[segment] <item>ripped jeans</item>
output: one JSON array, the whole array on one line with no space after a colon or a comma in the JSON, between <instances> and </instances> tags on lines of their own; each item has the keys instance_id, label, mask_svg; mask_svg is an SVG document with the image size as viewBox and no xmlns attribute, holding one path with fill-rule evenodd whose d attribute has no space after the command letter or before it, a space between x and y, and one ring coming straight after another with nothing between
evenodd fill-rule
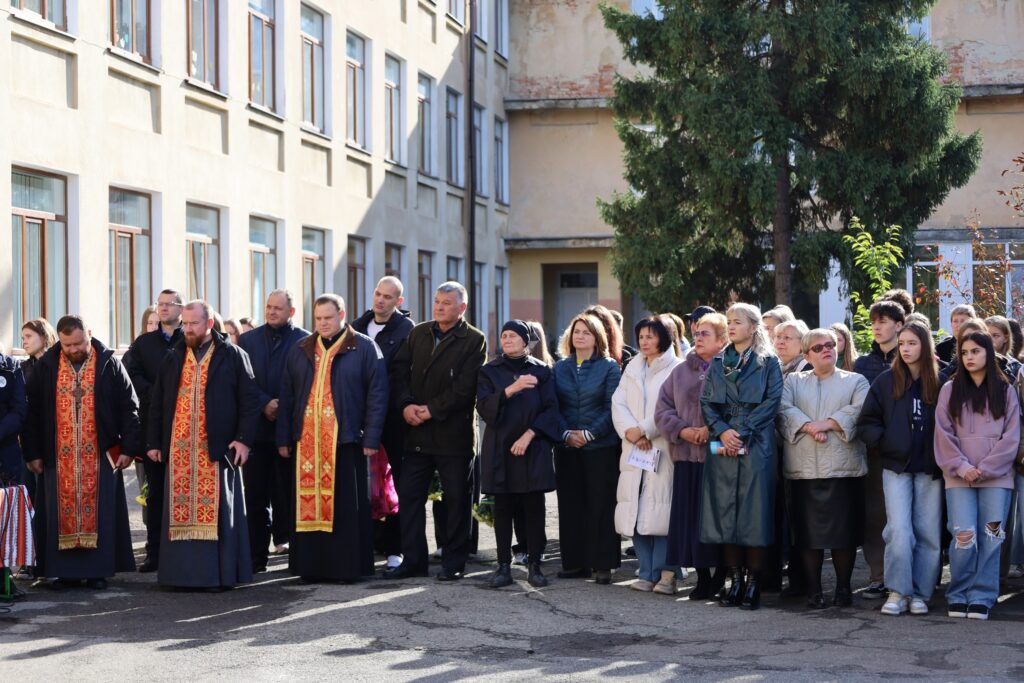
<instances>
[{"instance_id":1,"label":"ripped jeans","mask_svg":"<svg viewBox=\"0 0 1024 683\"><path fill-rule=\"evenodd\" d=\"M951 579L946 594L948 604L976 604L992 608L999 594L1000 549L1006 537L1005 526L1012 490L990 487L956 487L946 489L948 528L953 537L949 549Z\"/></svg>"}]
</instances>

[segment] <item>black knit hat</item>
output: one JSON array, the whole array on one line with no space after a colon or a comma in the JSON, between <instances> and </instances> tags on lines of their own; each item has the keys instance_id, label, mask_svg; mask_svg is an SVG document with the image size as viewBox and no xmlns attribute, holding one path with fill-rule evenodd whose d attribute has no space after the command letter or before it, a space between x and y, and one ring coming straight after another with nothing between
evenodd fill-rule
<instances>
[{"instance_id":1,"label":"black knit hat","mask_svg":"<svg viewBox=\"0 0 1024 683\"><path fill-rule=\"evenodd\" d=\"M525 344L529 345L533 341L534 341L531 330L528 324L521 320L514 319L506 322L503 326L501 332L512 331L514 332L523 338Z\"/></svg>"}]
</instances>

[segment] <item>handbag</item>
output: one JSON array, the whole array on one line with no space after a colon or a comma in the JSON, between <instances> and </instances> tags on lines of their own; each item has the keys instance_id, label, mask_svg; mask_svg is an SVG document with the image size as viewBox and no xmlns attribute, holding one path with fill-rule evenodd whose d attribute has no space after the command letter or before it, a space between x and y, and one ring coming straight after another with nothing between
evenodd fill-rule
<instances>
[{"instance_id":1,"label":"handbag","mask_svg":"<svg viewBox=\"0 0 1024 683\"><path fill-rule=\"evenodd\" d=\"M386 451L382 445L373 456L369 457L369 483L371 499L371 514L373 519L380 520L398 513L399 507L399 502L392 471Z\"/></svg>"}]
</instances>

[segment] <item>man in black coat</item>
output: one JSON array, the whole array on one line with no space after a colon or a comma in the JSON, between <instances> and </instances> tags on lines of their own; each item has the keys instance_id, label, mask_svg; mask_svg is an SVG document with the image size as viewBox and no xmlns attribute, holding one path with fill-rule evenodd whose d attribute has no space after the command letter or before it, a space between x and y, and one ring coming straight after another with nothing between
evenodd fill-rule
<instances>
[{"instance_id":1,"label":"man in black coat","mask_svg":"<svg viewBox=\"0 0 1024 683\"><path fill-rule=\"evenodd\" d=\"M969 319L977 317L976 312L973 306L969 304L964 304L953 307L950 315L951 335L936 345L936 354L940 360L947 364L954 362L954 355L956 348L956 339L959 333L960 326Z\"/></svg>"},{"instance_id":2,"label":"man in black coat","mask_svg":"<svg viewBox=\"0 0 1024 683\"><path fill-rule=\"evenodd\" d=\"M254 441L259 417L258 392L247 353L213 330L213 311L206 302L196 300L183 307L182 325L183 336L163 359L152 392L147 434L147 458L167 464L161 550L157 581L162 585L220 590L252 580L252 565L240 467L245 464ZM165 496L173 486L175 496Z\"/></svg>"},{"instance_id":3,"label":"man in black coat","mask_svg":"<svg viewBox=\"0 0 1024 683\"><path fill-rule=\"evenodd\" d=\"M142 434L147 434L151 390L157 377L161 363L168 352L182 337L181 327L182 295L173 289L165 289L158 295L157 310L160 326L157 330L140 335L131 346L124 357L124 363L139 399ZM161 538L165 464L145 458L143 464L148 488L145 519L147 528L146 558L139 567L139 572L153 572L158 568Z\"/></svg>"},{"instance_id":4,"label":"man in black coat","mask_svg":"<svg viewBox=\"0 0 1024 683\"><path fill-rule=\"evenodd\" d=\"M25 467L19 442L19 436L27 419L28 409L25 384L21 369L12 357L0 353L0 486L17 485L22 483L22 473Z\"/></svg>"},{"instance_id":5,"label":"man in black coat","mask_svg":"<svg viewBox=\"0 0 1024 683\"><path fill-rule=\"evenodd\" d=\"M409 428L406 434L402 475L398 484L403 557L402 565L385 571L385 578L402 578L426 575L428 564L424 508L434 471L439 473L446 503L446 538L438 580L451 581L462 577L470 543L471 487L476 448L476 396L479 371L486 359L486 339L481 331L469 325L463 318L469 300L465 288L457 282L446 282L436 289L433 309L435 319L416 325L396 356L392 370L392 405L400 409Z\"/></svg>"},{"instance_id":6,"label":"man in black coat","mask_svg":"<svg viewBox=\"0 0 1024 683\"><path fill-rule=\"evenodd\" d=\"M86 581L89 588L105 589L107 579L117 572L135 570L122 471L134 461L132 456L143 452L137 398L127 373L113 351L94 339L79 316L63 316L56 325L60 343L49 349L36 365L27 393L31 407L23 436L23 454L30 470L41 475L47 510L35 527L41 575L59 577L55 587Z\"/></svg>"},{"instance_id":7,"label":"man in black coat","mask_svg":"<svg viewBox=\"0 0 1024 683\"><path fill-rule=\"evenodd\" d=\"M277 441L282 459L296 470L294 494L300 505L293 529L288 570L308 581L325 580L353 581L373 573L373 553L370 493L368 487L368 458L374 457L379 449L388 403L388 378L381 351L371 339L344 324L345 312L343 299L333 294L323 294L314 304L316 333L299 342L289 354L283 376L277 428ZM337 435L331 443L319 438L324 432Z\"/></svg>"},{"instance_id":8,"label":"man in black coat","mask_svg":"<svg viewBox=\"0 0 1024 683\"><path fill-rule=\"evenodd\" d=\"M275 437L282 373L286 359L293 346L310 334L306 331L291 324L295 311L293 296L288 290L278 289L268 295L265 310L266 323L241 335L238 345L249 354L257 387L261 412L254 446L244 469L245 494L254 572L266 571L272 530L277 553L287 550L294 511L290 495L291 486L289 463L278 458Z\"/></svg>"},{"instance_id":9,"label":"man in black coat","mask_svg":"<svg viewBox=\"0 0 1024 683\"><path fill-rule=\"evenodd\" d=\"M403 302L403 285L397 277L386 276L379 281L374 291L374 306L351 324L354 329L374 340L382 352L385 365L389 372L396 353L408 336L414 326L409 313L400 309ZM388 412L383 434L382 445L385 449L395 483L400 479L403 444L406 426L400 410L392 408ZM377 523L376 545L381 552L387 556L387 568L397 567L401 560L401 537L399 513Z\"/></svg>"}]
</instances>

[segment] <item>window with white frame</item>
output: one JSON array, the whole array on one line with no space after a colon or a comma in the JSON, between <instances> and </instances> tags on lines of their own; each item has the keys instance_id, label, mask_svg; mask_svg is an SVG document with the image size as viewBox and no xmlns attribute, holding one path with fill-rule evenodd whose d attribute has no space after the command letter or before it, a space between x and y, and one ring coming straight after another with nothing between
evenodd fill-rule
<instances>
[{"instance_id":1,"label":"window with white frame","mask_svg":"<svg viewBox=\"0 0 1024 683\"><path fill-rule=\"evenodd\" d=\"M346 39L346 109L347 113L346 136L348 141L361 147L367 148L366 124L368 105L366 94L366 41L349 30Z\"/></svg>"},{"instance_id":2,"label":"window with white frame","mask_svg":"<svg viewBox=\"0 0 1024 683\"><path fill-rule=\"evenodd\" d=\"M474 281L473 286L473 290L470 294L473 314L473 325L486 333L487 326L484 317L485 313L483 293L484 289L483 284L484 270L485 264L478 262L474 262L473 267Z\"/></svg>"},{"instance_id":3,"label":"window with white frame","mask_svg":"<svg viewBox=\"0 0 1024 683\"><path fill-rule=\"evenodd\" d=\"M275 0L249 0L249 98L252 103L272 110L276 110L275 85L275 36L276 32L275 15Z\"/></svg>"},{"instance_id":4,"label":"window with white frame","mask_svg":"<svg viewBox=\"0 0 1024 683\"><path fill-rule=\"evenodd\" d=\"M220 287L219 241L220 213L218 209L202 205L189 203L186 208L186 269L188 286L187 290L188 298L205 300L216 310L220 305L219 297Z\"/></svg>"},{"instance_id":5,"label":"window with white frame","mask_svg":"<svg viewBox=\"0 0 1024 683\"><path fill-rule=\"evenodd\" d=\"M446 260L446 280L449 281L462 282L462 259L458 257L448 256Z\"/></svg>"},{"instance_id":6,"label":"window with white frame","mask_svg":"<svg viewBox=\"0 0 1024 683\"><path fill-rule=\"evenodd\" d=\"M67 0L10 0L10 6L17 9L33 13L39 15L43 19L51 23L56 27L62 30L68 30Z\"/></svg>"},{"instance_id":7,"label":"window with white frame","mask_svg":"<svg viewBox=\"0 0 1024 683\"><path fill-rule=\"evenodd\" d=\"M150 19L151 7L151 0L111 0L111 43L120 50L136 55L147 63L151 63Z\"/></svg>"},{"instance_id":8,"label":"window with white frame","mask_svg":"<svg viewBox=\"0 0 1024 683\"><path fill-rule=\"evenodd\" d=\"M10 294L16 331L14 346L21 346L17 331L23 322L42 317L54 321L67 312L67 177L15 167L12 171L12 224L12 290Z\"/></svg>"},{"instance_id":9,"label":"window with white frame","mask_svg":"<svg viewBox=\"0 0 1024 683\"><path fill-rule=\"evenodd\" d=\"M402 153L403 117L404 107L402 101L402 64L400 60L388 54L385 58L384 128L385 138L384 156L387 160L396 163L402 163Z\"/></svg>"},{"instance_id":10,"label":"window with white frame","mask_svg":"<svg viewBox=\"0 0 1024 683\"><path fill-rule=\"evenodd\" d=\"M109 232L109 261L110 327L109 342L116 347L130 345L137 336L146 331L140 327L142 314L151 302L151 197L147 194L110 187L108 212Z\"/></svg>"},{"instance_id":11,"label":"window with white frame","mask_svg":"<svg viewBox=\"0 0 1024 683\"><path fill-rule=\"evenodd\" d=\"M499 329L507 320L507 314L505 307L506 267L496 266L494 270L494 319L495 329Z\"/></svg>"},{"instance_id":12,"label":"window with white frame","mask_svg":"<svg viewBox=\"0 0 1024 683\"><path fill-rule=\"evenodd\" d=\"M495 46L496 53L508 57L508 0L494 0L495 4L494 16Z\"/></svg>"},{"instance_id":13,"label":"window with white frame","mask_svg":"<svg viewBox=\"0 0 1024 683\"><path fill-rule=\"evenodd\" d=\"M419 173L432 176L436 174L433 144L433 130L434 124L433 103L434 81L428 76L420 74L418 78L417 103L417 115L418 125L416 138L417 142L418 166Z\"/></svg>"},{"instance_id":14,"label":"window with white frame","mask_svg":"<svg viewBox=\"0 0 1024 683\"><path fill-rule=\"evenodd\" d=\"M494 193L497 201L507 204L509 200L508 179L508 158L507 135L508 126L506 121L496 117L494 121Z\"/></svg>"},{"instance_id":15,"label":"window with white frame","mask_svg":"<svg viewBox=\"0 0 1024 683\"><path fill-rule=\"evenodd\" d=\"M219 33L220 27L219 6L220 0L188 0L186 5L188 64L188 73L190 77L207 84L216 89L220 89L219 75L220 59Z\"/></svg>"},{"instance_id":16,"label":"window with white frame","mask_svg":"<svg viewBox=\"0 0 1024 683\"><path fill-rule=\"evenodd\" d=\"M487 149L485 132L486 110L477 104L473 106L473 121L474 161L474 190L477 196L487 196L488 192L486 171L487 167Z\"/></svg>"},{"instance_id":17,"label":"window with white frame","mask_svg":"<svg viewBox=\"0 0 1024 683\"><path fill-rule=\"evenodd\" d=\"M306 326L312 328L313 324L313 305L316 297L325 292L325 281L326 239L324 231L317 229L303 227L302 232L302 281L303 321Z\"/></svg>"},{"instance_id":18,"label":"window with white frame","mask_svg":"<svg viewBox=\"0 0 1024 683\"><path fill-rule=\"evenodd\" d=\"M385 275L395 277L402 281L402 261L403 249L400 245L389 243L385 243Z\"/></svg>"},{"instance_id":19,"label":"window with white frame","mask_svg":"<svg viewBox=\"0 0 1024 683\"><path fill-rule=\"evenodd\" d=\"M447 14L460 23L464 23L465 15L465 0L447 0Z\"/></svg>"},{"instance_id":20,"label":"window with white frame","mask_svg":"<svg viewBox=\"0 0 1024 683\"><path fill-rule=\"evenodd\" d=\"M417 263L417 298L419 322L432 319L433 285L433 253L426 251L419 251Z\"/></svg>"},{"instance_id":21,"label":"window with white frame","mask_svg":"<svg viewBox=\"0 0 1024 683\"><path fill-rule=\"evenodd\" d=\"M250 311L255 326L264 323L264 305L271 291L277 289L277 271L276 253L277 225L275 221L257 217L250 215L249 238L250 276Z\"/></svg>"},{"instance_id":22,"label":"window with white frame","mask_svg":"<svg viewBox=\"0 0 1024 683\"><path fill-rule=\"evenodd\" d=\"M999 242L993 241L975 245L973 256L972 278L973 304L980 317L998 315L1019 318L1024 308L1024 244L1007 241Z\"/></svg>"},{"instance_id":23,"label":"window with white frame","mask_svg":"<svg viewBox=\"0 0 1024 683\"><path fill-rule=\"evenodd\" d=\"M360 312L367 299L366 294L366 243L363 239L349 236L347 250L347 299L349 308L355 313Z\"/></svg>"},{"instance_id":24,"label":"window with white frame","mask_svg":"<svg viewBox=\"0 0 1024 683\"><path fill-rule=\"evenodd\" d=\"M302 47L303 103L302 122L322 132L326 129L325 27L324 15L304 4L301 8L300 23L300 31Z\"/></svg>"},{"instance_id":25,"label":"window with white frame","mask_svg":"<svg viewBox=\"0 0 1024 683\"><path fill-rule=\"evenodd\" d=\"M488 23L489 19L488 6L488 0L473 0L471 3L473 31L476 37L484 41L489 40L489 28Z\"/></svg>"},{"instance_id":26,"label":"window with white frame","mask_svg":"<svg viewBox=\"0 0 1024 683\"><path fill-rule=\"evenodd\" d=\"M446 138L446 170L448 182L459 186L463 185L462 129L463 111L461 94L454 90L449 88L446 95L446 122L445 126Z\"/></svg>"}]
</instances>

